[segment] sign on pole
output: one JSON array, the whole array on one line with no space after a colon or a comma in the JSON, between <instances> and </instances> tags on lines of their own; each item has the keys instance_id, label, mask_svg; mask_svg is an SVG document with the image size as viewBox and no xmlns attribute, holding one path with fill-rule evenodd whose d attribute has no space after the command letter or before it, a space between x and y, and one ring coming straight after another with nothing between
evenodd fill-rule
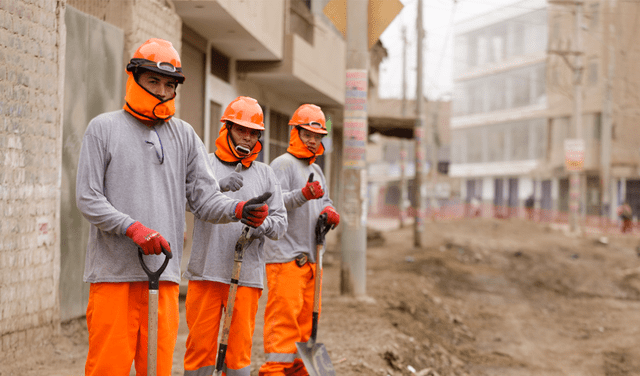
<instances>
[{"instance_id":1,"label":"sign on pole","mask_svg":"<svg viewBox=\"0 0 640 376\"><path fill-rule=\"evenodd\" d=\"M567 171L582 171L584 167L585 151L585 144L583 139L565 139L564 143L565 157L565 166Z\"/></svg>"}]
</instances>

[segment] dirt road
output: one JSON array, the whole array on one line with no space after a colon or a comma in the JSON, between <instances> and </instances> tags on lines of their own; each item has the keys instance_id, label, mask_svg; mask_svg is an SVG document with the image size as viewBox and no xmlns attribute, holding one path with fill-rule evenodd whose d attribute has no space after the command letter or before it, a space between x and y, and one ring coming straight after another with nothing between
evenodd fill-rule
<instances>
[{"instance_id":1,"label":"dirt road","mask_svg":"<svg viewBox=\"0 0 640 376\"><path fill-rule=\"evenodd\" d=\"M632 236L609 235L607 244L600 243L598 234L575 238L546 225L517 220L471 219L427 224L421 249L413 249L413 228L384 231L384 243L370 241L367 253L367 299L356 300L339 295L340 256L335 242L329 244L325 264L323 308L319 326L318 340L325 344L339 376L372 375L498 375L502 376L541 375L607 375L640 375L640 258L635 250L639 240ZM82 320L64 324L60 338L31 350L25 360L0 365L0 375L21 375L82 376L86 349L86 328ZM256 375L262 360L262 303L255 335L252 375ZM187 330L182 320L174 362L174 375L182 375L182 359Z\"/></svg>"}]
</instances>

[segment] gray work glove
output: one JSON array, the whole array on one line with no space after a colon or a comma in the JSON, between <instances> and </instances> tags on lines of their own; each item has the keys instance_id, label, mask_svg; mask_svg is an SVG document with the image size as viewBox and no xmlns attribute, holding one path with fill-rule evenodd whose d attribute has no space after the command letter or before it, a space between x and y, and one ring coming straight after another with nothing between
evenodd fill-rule
<instances>
[{"instance_id":1,"label":"gray work glove","mask_svg":"<svg viewBox=\"0 0 640 376\"><path fill-rule=\"evenodd\" d=\"M243 178L239 172L242 168L242 164L238 163L236 167L234 172L223 178L219 180L220 188L222 192L232 191L236 191L240 189L243 185Z\"/></svg>"}]
</instances>

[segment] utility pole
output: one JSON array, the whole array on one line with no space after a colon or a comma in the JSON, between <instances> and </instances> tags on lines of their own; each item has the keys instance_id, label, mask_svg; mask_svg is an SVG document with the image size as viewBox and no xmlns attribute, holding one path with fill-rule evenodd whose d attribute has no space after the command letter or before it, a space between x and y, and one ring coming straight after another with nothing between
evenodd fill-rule
<instances>
[{"instance_id":1,"label":"utility pole","mask_svg":"<svg viewBox=\"0 0 640 376\"><path fill-rule=\"evenodd\" d=\"M613 115L612 93L615 68L616 41L615 28L615 24L613 21L614 14L611 9L608 13L611 19L608 23L609 31L607 42L609 55L607 80L605 90L602 125L601 142L601 172L602 170L601 180L602 208L600 213L603 227L607 230L610 222L611 210L611 163L612 131Z\"/></svg>"},{"instance_id":2,"label":"utility pole","mask_svg":"<svg viewBox=\"0 0 640 376\"><path fill-rule=\"evenodd\" d=\"M573 75L573 84L574 92L572 117L574 145L577 145L576 149L570 151L574 152L581 148L583 153L585 152L584 147L582 120L582 79L583 71L582 56L584 53L582 43L582 12L583 0L550 0L549 4L570 5L575 5L574 34L574 46L572 50L550 50L547 52L556 54L563 58L567 65L572 69ZM570 231L575 233L579 230L581 221L581 209L585 207L582 199L581 182L581 173L584 160L584 153L581 167L571 168L569 179L569 189ZM566 57L573 54L574 58L573 63Z\"/></svg>"},{"instance_id":3,"label":"utility pole","mask_svg":"<svg viewBox=\"0 0 640 376\"><path fill-rule=\"evenodd\" d=\"M399 222L400 228L405 228L405 221L407 218L407 206L406 204L408 200L408 189L406 169L407 157L406 142L404 138L400 138L400 151L399 155L400 171L400 186L399 209Z\"/></svg>"},{"instance_id":4,"label":"utility pole","mask_svg":"<svg viewBox=\"0 0 640 376\"><path fill-rule=\"evenodd\" d=\"M414 196L416 201L416 205L414 225L414 247L418 248L422 245L421 236L424 229L425 205L425 192L423 170L425 160L424 143L424 137L425 131L424 127L423 100L423 60L423 53L422 49L424 36L422 8L423 0L418 0L417 7L417 19L416 23L417 29L417 64L416 117L416 121L414 130L415 148L415 173Z\"/></svg>"},{"instance_id":5,"label":"utility pole","mask_svg":"<svg viewBox=\"0 0 640 376\"><path fill-rule=\"evenodd\" d=\"M436 189L438 174L438 156L439 140L438 135L439 109L440 101L436 101L431 103L432 105L432 116L431 128L429 134L428 140L430 147L430 160L429 181L430 211L432 220L436 219L438 204L436 194Z\"/></svg>"},{"instance_id":6,"label":"utility pole","mask_svg":"<svg viewBox=\"0 0 640 376\"><path fill-rule=\"evenodd\" d=\"M406 117L406 105L407 77L407 43L408 45L406 34L406 28L404 24L402 27L402 36L403 46L402 57L403 55L402 62L402 98L401 113L402 117Z\"/></svg>"},{"instance_id":7,"label":"utility pole","mask_svg":"<svg viewBox=\"0 0 640 376\"><path fill-rule=\"evenodd\" d=\"M576 140L583 140L582 123L582 76L583 72L582 59L582 32L581 28L582 24L582 2L577 1L575 9L575 46L576 50L574 70L574 100L573 105L574 135ZM580 227L580 210L583 203L581 201L581 171L576 170L571 172L570 181L570 226L571 232L577 232Z\"/></svg>"},{"instance_id":8,"label":"utility pole","mask_svg":"<svg viewBox=\"0 0 640 376\"><path fill-rule=\"evenodd\" d=\"M343 185L343 226L341 234L342 261L341 266L341 294L364 298L366 294L366 190L367 186L366 165L366 146L368 130L367 115L368 73L369 62L368 41L368 1L356 0L347 0L346 9L346 28L347 50L346 89L344 113L342 181Z\"/></svg>"},{"instance_id":9,"label":"utility pole","mask_svg":"<svg viewBox=\"0 0 640 376\"><path fill-rule=\"evenodd\" d=\"M401 138L400 141L400 162L400 186L399 209L399 220L400 228L404 228L407 215L407 208L406 204L408 200L407 193L408 186L407 181L406 171L407 153L405 140ZM403 50L402 67L402 99L401 114L402 118L406 118L406 95L407 83L406 79L407 73L407 47L406 28L403 24L402 29Z\"/></svg>"}]
</instances>

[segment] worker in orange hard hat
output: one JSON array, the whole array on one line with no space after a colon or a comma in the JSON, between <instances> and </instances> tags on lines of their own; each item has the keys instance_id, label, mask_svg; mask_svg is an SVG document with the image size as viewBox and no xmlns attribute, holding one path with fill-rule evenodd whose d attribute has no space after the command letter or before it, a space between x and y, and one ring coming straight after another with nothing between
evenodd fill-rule
<instances>
[{"instance_id":1,"label":"worker in orange hard hat","mask_svg":"<svg viewBox=\"0 0 640 376\"><path fill-rule=\"evenodd\" d=\"M151 270L157 270L162 260L158 255L163 249L173 255L160 277L158 306L157 375L170 376L179 322L179 288L185 206L189 206L196 218L218 223L241 221L257 228L268 214L268 205L258 200L239 201L222 194L202 143L191 126L182 120L174 118L176 89L184 80L179 55L170 42L160 39L149 39L138 48L127 67L128 76L124 109L99 115L90 121L85 133L79 158L76 188L76 205L91 225L85 264L84 281L91 284L86 315L89 335L89 348L85 369L85 375L128 375L133 361L138 375L147 375L148 291L148 277L137 258L140 251Z\"/></svg>"},{"instance_id":2,"label":"worker in orange hard hat","mask_svg":"<svg viewBox=\"0 0 640 376\"><path fill-rule=\"evenodd\" d=\"M234 248L244 227L237 223L215 225L201 220L195 220L190 259L184 277L189 280L186 302L186 316L189 329L184 360L184 376L211 375L215 365L221 364L225 375L250 376L252 342L259 299L262 293L264 276L263 244L265 238L277 240L286 232L287 218L278 181L272 169L266 164L255 160L262 147L260 140L264 128L262 108L254 98L240 96L228 105L221 119L224 124L216 141L216 152L209 155L214 174L221 177L220 186L225 195L242 200L266 191L274 193L267 201L269 208L269 215L262 224L251 232L252 243L245 248L237 288L226 353L224 363L217 363L218 335L222 313L226 308L234 264Z\"/></svg>"},{"instance_id":3,"label":"worker in orange hard hat","mask_svg":"<svg viewBox=\"0 0 640 376\"><path fill-rule=\"evenodd\" d=\"M321 140L328 132L326 127L324 114L320 107L312 104L303 104L294 113L289 123L291 127L289 146L286 153L275 159L271 165L280 182L285 205L287 209L288 228L281 240L265 240L265 257L268 288L268 301L265 309L264 330L264 350L266 354L266 361L261 367L259 372L260 376L308 375L303 362L297 355L296 342L307 342L311 336L314 289L314 278L316 271L316 259L315 228L318 218L322 214L327 213L327 224L335 226L339 224L340 216L333 207L325 177L319 165L314 163L317 157L323 154L324 150Z\"/></svg>"}]
</instances>

